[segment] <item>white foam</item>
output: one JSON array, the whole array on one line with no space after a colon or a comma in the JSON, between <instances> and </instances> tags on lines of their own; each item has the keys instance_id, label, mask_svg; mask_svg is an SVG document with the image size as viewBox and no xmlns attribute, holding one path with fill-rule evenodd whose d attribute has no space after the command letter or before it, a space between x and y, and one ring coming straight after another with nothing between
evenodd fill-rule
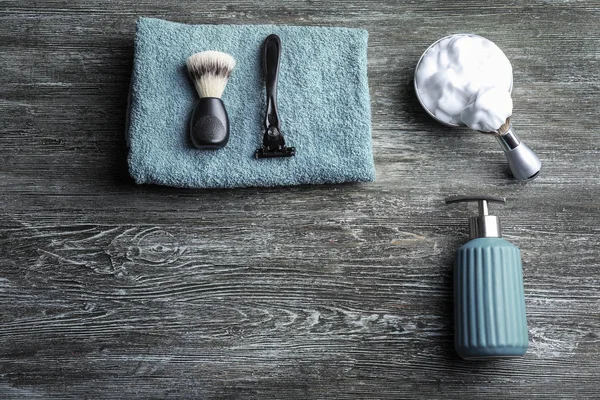
<instances>
[{"instance_id":1,"label":"white foam","mask_svg":"<svg viewBox=\"0 0 600 400\"><path fill-rule=\"evenodd\" d=\"M487 132L493 132L499 129L512 114L513 103L510 94L507 89L496 87L490 88L482 88L472 96L467 105L462 111L461 116L461 120L472 129Z\"/></svg>"},{"instance_id":2,"label":"white foam","mask_svg":"<svg viewBox=\"0 0 600 400\"><path fill-rule=\"evenodd\" d=\"M461 119L461 114L473 98L474 102L473 107L477 107L478 92L482 89L498 88L509 94L512 84L512 67L508 59L499 47L489 40L478 36L461 34L448 37L441 40L432 46L424 55L415 73L416 86L423 105L440 120L446 123L460 125L467 123ZM477 126L489 127L495 125L496 121L506 113L506 101L505 96L497 101L484 96L486 110L472 109L468 116L475 118L475 114L484 119L477 119ZM512 100L510 109L512 113ZM494 130L503 124L499 124Z\"/></svg>"}]
</instances>

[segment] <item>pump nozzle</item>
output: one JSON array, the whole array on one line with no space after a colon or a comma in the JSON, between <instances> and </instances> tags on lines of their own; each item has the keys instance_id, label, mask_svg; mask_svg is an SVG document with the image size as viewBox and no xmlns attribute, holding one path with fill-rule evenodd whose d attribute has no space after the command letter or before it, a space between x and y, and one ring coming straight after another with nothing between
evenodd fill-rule
<instances>
[{"instance_id":1,"label":"pump nozzle","mask_svg":"<svg viewBox=\"0 0 600 400\"><path fill-rule=\"evenodd\" d=\"M505 203L506 199L502 197L488 196L468 196L463 195L459 196L452 196L445 199L446 204L461 202L471 202L478 201L479 216L474 216L469 218L470 239L486 237L501 237L501 231L499 218L496 216L488 215L488 202Z\"/></svg>"}]
</instances>

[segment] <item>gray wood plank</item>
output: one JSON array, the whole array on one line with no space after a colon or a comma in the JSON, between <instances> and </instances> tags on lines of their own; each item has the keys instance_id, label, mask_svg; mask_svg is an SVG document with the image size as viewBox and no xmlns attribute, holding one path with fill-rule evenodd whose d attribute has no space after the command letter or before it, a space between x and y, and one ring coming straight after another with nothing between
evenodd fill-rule
<instances>
[{"instance_id":1,"label":"gray wood plank","mask_svg":"<svg viewBox=\"0 0 600 400\"><path fill-rule=\"evenodd\" d=\"M365 1L139 1L103 2L96 0L26 2L11 0L0 2L0 267L0 398L491 398L600 398L600 282L597 277L600 240L600 194L598 126L600 39L600 1L433 2ZM265 23L359 27L369 30L369 71L377 181L373 184L205 191L134 185L126 174L124 130L135 20L140 14L188 23ZM508 197L507 206L496 209L503 222L505 237L522 248L531 350L524 358L480 363L459 361L452 348L451 267L454 250L466 240L466 218L473 212L465 206L446 207L442 200L447 194L484 193ZM418 106L412 86L413 69L422 51L437 38L455 32L475 32L494 40L511 59L515 73L515 127L545 163L539 179L523 185L506 176L504 156L492 138L439 126Z\"/></svg>"}]
</instances>

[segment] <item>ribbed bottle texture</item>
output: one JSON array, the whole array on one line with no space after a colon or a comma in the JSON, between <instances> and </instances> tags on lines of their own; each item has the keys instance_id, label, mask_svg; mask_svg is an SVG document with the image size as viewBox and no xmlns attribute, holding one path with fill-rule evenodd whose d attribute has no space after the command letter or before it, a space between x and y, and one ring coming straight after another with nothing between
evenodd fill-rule
<instances>
[{"instance_id":1,"label":"ribbed bottle texture","mask_svg":"<svg viewBox=\"0 0 600 400\"><path fill-rule=\"evenodd\" d=\"M528 335L525 308L521 259L519 249L502 238L481 238L472 240L457 250L454 273L455 347L461 358L505 357L525 355L528 344Z\"/></svg>"}]
</instances>

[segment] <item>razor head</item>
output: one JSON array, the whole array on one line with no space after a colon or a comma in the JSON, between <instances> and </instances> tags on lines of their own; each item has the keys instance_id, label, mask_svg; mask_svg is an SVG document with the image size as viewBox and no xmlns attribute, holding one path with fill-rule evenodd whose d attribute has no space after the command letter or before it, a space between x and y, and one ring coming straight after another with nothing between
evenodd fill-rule
<instances>
[{"instance_id":1,"label":"razor head","mask_svg":"<svg viewBox=\"0 0 600 400\"><path fill-rule=\"evenodd\" d=\"M255 158L259 159L264 158L269 158L290 157L295 156L295 147L289 147L285 146L285 142L283 136L277 127L271 125L265 132L263 139L263 146L255 151Z\"/></svg>"},{"instance_id":2,"label":"razor head","mask_svg":"<svg viewBox=\"0 0 600 400\"><path fill-rule=\"evenodd\" d=\"M295 156L295 147L286 147L284 146L280 148L274 149L267 148L263 146L263 147L256 150L255 155L256 159L265 158L269 158L290 157Z\"/></svg>"}]
</instances>

